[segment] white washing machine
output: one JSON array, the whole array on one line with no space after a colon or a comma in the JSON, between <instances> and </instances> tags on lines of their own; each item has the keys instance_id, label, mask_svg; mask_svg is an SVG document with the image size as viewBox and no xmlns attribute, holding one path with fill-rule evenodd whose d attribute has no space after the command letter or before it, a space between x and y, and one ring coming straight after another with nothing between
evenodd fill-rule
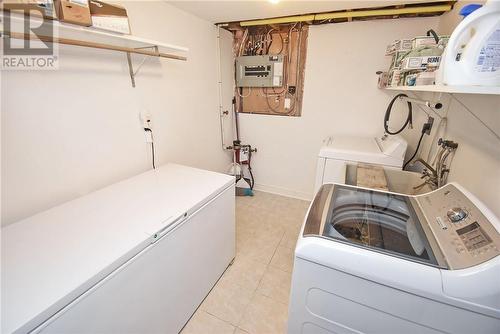
<instances>
[{"instance_id":1,"label":"white washing machine","mask_svg":"<svg viewBox=\"0 0 500 334\"><path fill-rule=\"evenodd\" d=\"M500 333L500 221L473 196L458 185L452 183L434 191L420 196L409 196L344 185L323 185L311 205L296 247L289 311L288 333L419 333Z\"/></svg>"},{"instance_id":2,"label":"white washing machine","mask_svg":"<svg viewBox=\"0 0 500 334\"><path fill-rule=\"evenodd\" d=\"M315 186L315 193L322 184L331 183L345 183L345 171L347 163L364 163L383 166L383 167L400 169L402 168L407 147L407 143L401 136L389 136L384 138L362 137L330 137L324 140L324 144L320 149L317 166Z\"/></svg>"}]
</instances>

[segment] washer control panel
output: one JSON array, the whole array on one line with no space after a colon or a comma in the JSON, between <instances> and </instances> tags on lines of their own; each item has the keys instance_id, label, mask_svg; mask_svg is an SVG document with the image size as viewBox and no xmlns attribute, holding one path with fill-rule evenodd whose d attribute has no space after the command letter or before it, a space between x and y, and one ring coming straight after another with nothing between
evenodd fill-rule
<instances>
[{"instance_id":1,"label":"washer control panel","mask_svg":"<svg viewBox=\"0 0 500 334\"><path fill-rule=\"evenodd\" d=\"M474 266L500 255L500 235L496 228L462 192L451 183L436 191L422 196L418 196L417 200L426 218L430 228L447 262L450 269L461 269Z\"/></svg>"},{"instance_id":2,"label":"washer control panel","mask_svg":"<svg viewBox=\"0 0 500 334\"><path fill-rule=\"evenodd\" d=\"M454 223L457 223L467 218L468 214L465 209L458 207L457 208L453 208L449 210L448 209L447 215L449 220Z\"/></svg>"}]
</instances>

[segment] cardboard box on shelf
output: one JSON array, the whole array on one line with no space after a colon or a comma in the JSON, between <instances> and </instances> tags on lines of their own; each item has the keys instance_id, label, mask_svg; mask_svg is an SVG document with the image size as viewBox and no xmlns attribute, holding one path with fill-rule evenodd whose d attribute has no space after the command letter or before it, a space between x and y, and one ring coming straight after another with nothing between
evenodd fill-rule
<instances>
[{"instance_id":1,"label":"cardboard box on shelf","mask_svg":"<svg viewBox=\"0 0 500 334\"><path fill-rule=\"evenodd\" d=\"M88 0L55 0L55 4L57 12L57 15L60 21L85 26L91 26L92 23L91 18Z\"/></svg>"},{"instance_id":2,"label":"cardboard box on shelf","mask_svg":"<svg viewBox=\"0 0 500 334\"><path fill-rule=\"evenodd\" d=\"M436 71L429 72L425 71L427 72L422 72L418 73L416 77L416 81L415 85L419 86L426 85L431 85L435 84Z\"/></svg>"},{"instance_id":3,"label":"cardboard box on shelf","mask_svg":"<svg viewBox=\"0 0 500 334\"><path fill-rule=\"evenodd\" d=\"M401 82L401 78L402 74L400 70L398 69L394 69L389 73L388 86L390 87L394 87L399 86Z\"/></svg>"},{"instance_id":4,"label":"cardboard box on shelf","mask_svg":"<svg viewBox=\"0 0 500 334\"><path fill-rule=\"evenodd\" d=\"M53 0L3 0L3 9L8 10L12 12L23 14L27 14L40 17L41 16L51 19L57 19L57 16Z\"/></svg>"},{"instance_id":5,"label":"cardboard box on shelf","mask_svg":"<svg viewBox=\"0 0 500 334\"><path fill-rule=\"evenodd\" d=\"M412 48L415 49L419 47L424 46L436 45L436 41L435 41L434 37L424 36L418 36L414 38L413 39L412 44Z\"/></svg>"},{"instance_id":6,"label":"cardboard box on shelf","mask_svg":"<svg viewBox=\"0 0 500 334\"><path fill-rule=\"evenodd\" d=\"M436 44L434 37L424 36L418 36L413 39L412 44L412 48L415 49L424 46L435 46ZM449 39L449 36L445 35L441 35L437 37L440 39L439 40L439 44L443 46L444 47L446 46Z\"/></svg>"},{"instance_id":7,"label":"cardboard box on shelf","mask_svg":"<svg viewBox=\"0 0 500 334\"><path fill-rule=\"evenodd\" d=\"M386 50L386 55L391 55L398 52L406 51L410 51L412 48L412 40L410 39L399 39L401 40L396 40L389 45Z\"/></svg>"},{"instance_id":8,"label":"cardboard box on shelf","mask_svg":"<svg viewBox=\"0 0 500 334\"><path fill-rule=\"evenodd\" d=\"M436 68L440 65L441 56L417 56L415 57L407 57L402 60L401 64L401 68L403 71L424 70L431 68Z\"/></svg>"},{"instance_id":9,"label":"cardboard box on shelf","mask_svg":"<svg viewBox=\"0 0 500 334\"><path fill-rule=\"evenodd\" d=\"M109 4L101 1L95 0L90 0L90 10L92 22L93 27L105 30L126 34L131 34L130 27L126 9L121 6Z\"/></svg>"},{"instance_id":10,"label":"cardboard box on shelf","mask_svg":"<svg viewBox=\"0 0 500 334\"><path fill-rule=\"evenodd\" d=\"M401 64L401 62L404 57L408 52L409 51L399 51L393 54L393 56L389 70L390 70L394 68L400 68Z\"/></svg>"}]
</instances>

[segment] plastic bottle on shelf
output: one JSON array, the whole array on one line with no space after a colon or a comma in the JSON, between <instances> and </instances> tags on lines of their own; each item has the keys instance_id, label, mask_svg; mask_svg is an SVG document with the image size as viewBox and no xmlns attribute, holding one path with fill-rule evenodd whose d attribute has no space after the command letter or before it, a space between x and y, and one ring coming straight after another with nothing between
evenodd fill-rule
<instances>
[{"instance_id":1,"label":"plastic bottle on shelf","mask_svg":"<svg viewBox=\"0 0 500 334\"><path fill-rule=\"evenodd\" d=\"M484 6L470 5L463 7L459 14L466 16L454 30L450 38L444 53L437 77L437 83L453 86L500 86L500 0L489 0Z\"/></svg>"}]
</instances>

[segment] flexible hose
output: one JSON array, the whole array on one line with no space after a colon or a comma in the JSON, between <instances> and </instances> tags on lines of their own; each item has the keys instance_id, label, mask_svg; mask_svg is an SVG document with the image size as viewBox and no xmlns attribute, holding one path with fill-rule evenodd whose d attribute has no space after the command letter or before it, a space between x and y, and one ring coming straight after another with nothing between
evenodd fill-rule
<instances>
[{"instance_id":1,"label":"flexible hose","mask_svg":"<svg viewBox=\"0 0 500 334\"><path fill-rule=\"evenodd\" d=\"M414 159L418 152L423 138L425 134L425 133L423 130L422 132L418 142L417 146L414 153L411 157L403 166L403 171L409 163Z\"/></svg>"},{"instance_id":2,"label":"flexible hose","mask_svg":"<svg viewBox=\"0 0 500 334\"><path fill-rule=\"evenodd\" d=\"M409 97L405 94L398 94L392 99L387 108L384 118L384 129L387 134L392 135L396 135L402 132L408 124L412 125L412 106L411 102L407 101L408 109L407 119L406 120L403 126L398 130L394 132L390 132L388 125L393 106L395 101L399 99L401 97Z\"/></svg>"}]
</instances>

